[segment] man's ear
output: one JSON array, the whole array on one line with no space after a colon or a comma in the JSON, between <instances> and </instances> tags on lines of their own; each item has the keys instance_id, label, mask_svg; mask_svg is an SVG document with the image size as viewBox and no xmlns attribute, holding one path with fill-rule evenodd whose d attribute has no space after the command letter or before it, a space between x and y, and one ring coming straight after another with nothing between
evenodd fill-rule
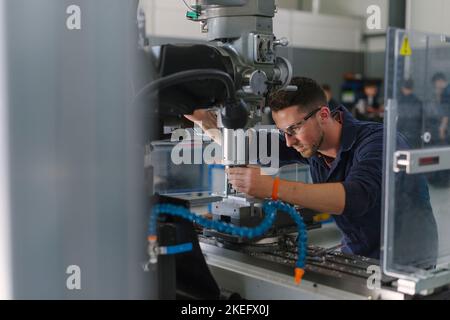
<instances>
[{"instance_id":1,"label":"man's ear","mask_svg":"<svg viewBox=\"0 0 450 320\"><path fill-rule=\"evenodd\" d=\"M331 112L329 108L327 107L322 107L320 111L318 113L320 121L321 120L325 120L331 117Z\"/></svg>"}]
</instances>

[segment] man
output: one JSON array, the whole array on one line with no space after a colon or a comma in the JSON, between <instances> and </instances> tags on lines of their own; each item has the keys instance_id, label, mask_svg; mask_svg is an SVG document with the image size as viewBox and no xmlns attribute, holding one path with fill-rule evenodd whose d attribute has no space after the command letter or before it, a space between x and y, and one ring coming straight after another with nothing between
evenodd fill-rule
<instances>
[{"instance_id":1,"label":"man","mask_svg":"<svg viewBox=\"0 0 450 320\"><path fill-rule=\"evenodd\" d=\"M424 104L424 130L422 131L429 133L429 140L425 142L427 147L438 147L447 146L450 142L448 133L450 112L450 86L445 75L440 72L433 74L431 81L434 94L431 99L427 99ZM428 182L433 186L439 188L448 188L450 185L450 170L443 170L435 172L427 173Z\"/></svg>"},{"instance_id":2,"label":"man","mask_svg":"<svg viewBox=\"0 0 450 320\"><path fill-rule=\"evenodd\" d=\"M446 144L447 140L449 120L450 108L450 85L447 80L446 76L443 73L439 72L434 74L432 78L432 82L434 87L435 97L435 106L437 113L440 117L439 132L439 137L442 143Z\"/></svg>"},{"instance_id":3,"label":"man","mask_svg":"<svg viewBox=\"0 0 450 320\"><path fill-rule=\"evenodd\" d=\"M436 96L440 97L439 102L444 103L450 103L450 85L446 77L442 72L437 72L439 73L434 74L432 78L432 81L434 85Z\"/></svg>"},{"instance_id":4,"label":"man","mask_svg":"<svg viewBox=\"0 0 450 320\"><path fill-rule=\"evenodd\" d=\"M364 85L364 96L360 99L356 105L355 109L355 116L360 120L383 122L383 118L384 108L378 101L378 86L376 81L367 80Z\"/></svg>"},{"instance_id":5,"label":"man","mask_svg":"<svg viewBox=\"0 0 450 320\"><path fill-rule=\"evenodd\" d=\"M398 103L398 115L399 119L397 125L397 129L406 137L408 142L412 148L420 148L422 145L422 134L417 134L423 132L423 122L424 118L423 105L419 98L414 93L414 82L410 79L406 79L401 82Z\"/></svg>"},{"instance_id":6,"label":"man","mask_svg":"<svg viewBox=\"0 0 450 320\"><path fill-rule=\"evenodd\" d=\"M305 78L295 78L292 83L299 88L294 92L280 92L272 96L270 103L273 118L283 137L283 142L280 146L280 164L299 163L309 164L314 185L281 180L260 174L260 168L232 168L228 170L229 180L236 190L258 198L270 198L274 196L279 200L333 215L337 225L343 234L342 251L374 258L380 257L383 136L383 127L380 123L358 121L343 107L338 107L334 113L330 112L324 92L315 81ZM422 241L416 232L414 239L408 238L412 234L403 232L402 241L397 242L407 246L417 239L422 242L412 248L419 253L433 252L433 256L427 255L409 256L398 261L402 263L413 261L429 262L435 258L436 232L434 220L429 203L428 190L423 180L417 181L409 181L411 194L417 200L409 203L422 210L414 221L414 230L419 228L432 238L430 243L426 240ZM203 112L189 117L197 122L206 118L206 128L214 127L212 119ZM408 224L401 219L395 228L404 228ZM400 138L399 143L407 145ZM399 252L404 248L395 247ZM417 182L423 187L417 187ZM413 208L409 213L415 212Z\"/></svg>"}]
</instances>

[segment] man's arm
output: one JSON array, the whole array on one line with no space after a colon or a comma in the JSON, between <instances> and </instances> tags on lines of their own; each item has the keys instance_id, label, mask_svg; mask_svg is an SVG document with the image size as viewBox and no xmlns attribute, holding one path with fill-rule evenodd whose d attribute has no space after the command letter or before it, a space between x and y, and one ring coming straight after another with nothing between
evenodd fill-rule
<instances>
[{"instance_id":1,"label":"man's arm","mask_svg":"<svg viewBox=\"0 0 450 320\"><path fill-rule=\"evenodd\" d=\"M439 130L440 139L443 141L446 139L447 134L447 130L449 122L449 118L450 117L446 116L442 118Z\"/></svg>"},{"instance_id":2,"label":"man's arm","mask_svg":"<svg viewBox=\"0 0 450 320\"><path fill-rule=\"evenodd\" d=\"M281 180L278 190L278 198L283 201L311 209L336 215L345 214L350 216L359 217L364 215L368 209L380 204L381 200L382 156L383 145L382 140L382 130L371 135L364 145L360 146L356 151L358 159L352 167L344 181L335 183L311 184L306 184L299 182L292 182ZM271 198L274 179L268 176L261 175L259 168L230 168L228 172L229 180L237 190L258 198Z\"/></svg>"},{"instance_id":3,"label":"man's arm","mask_svg":"<svg viewBox=\"0 0 450 320\"><path fill-rule=\"evenodd\" d=\"M343 213L345 206L345 200L346 196L344 186L340 183L308 184L297 182L293 182L282 180L280 180L278 196L280 200L299 206L309 208L321 212L339 215Z\"/></svg>"},{"instance_id":4,"label":"man's arm","mask_svg":"<svg viewBox=\"0 0 450 320\"><path fill-rule=\"evenodd\" d=\"M341 183L309 184L298 182L292 182L284 180L280 180L278 191L278 198L283 201L318 211L333 214L342 214L345 207L345 189ZM254 197L261 198L271 198L273 189L274 179L270 176L261 174L261 169L257 167L249 167L247 168L231 168L227 170L229 181L238 192L242 192Z\"/></svg>"}]
</instances>

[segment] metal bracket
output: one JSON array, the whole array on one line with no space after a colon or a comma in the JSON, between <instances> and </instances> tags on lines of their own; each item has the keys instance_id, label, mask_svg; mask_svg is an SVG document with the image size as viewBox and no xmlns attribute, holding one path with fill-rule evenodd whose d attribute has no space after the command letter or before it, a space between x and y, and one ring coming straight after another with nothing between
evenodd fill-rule
<instances>
[{"instance_id":1,"label":"metal bracket","mask_svg":"<svg viewBox=\"0 0 450 320\"><path fill-rule=\"evenodd\" d=\"M450 169L450 147L439 147L441 148L436 148L412 150L396 151L394 154L393 169L396 173L404 171L408 174L413 174L431 172L446 170Z\"/></svg>"},{"instance_id":2,"label":"metal bracket","mask_svg":"<svg viewBox=\"0 0 450 320\"><path fill-rule=\"evenodd\" d=\"M427 295L432 294L434 290L438 288L450 284L450 270L444 269L446 270L437 270L433 272L427 272L427 274L422 277L413 279L398 279L398 285L397 291L403 293L410 295L417 295L415 294L423 295Z\"/></svg>"},{"instance_id":3,"label":"metal bracket","mask_svg":"<svg viewBox=\"0 0 450 320\"><path fill-rule=\"evenodd\" d=\"M254 56L253 58L255 63L268 64L273 64L275 61L275 52L274 50L275 38L273 35L259 34L252 34L249 36L253 37L254 49Z\"/></svg>"}]
</instances>

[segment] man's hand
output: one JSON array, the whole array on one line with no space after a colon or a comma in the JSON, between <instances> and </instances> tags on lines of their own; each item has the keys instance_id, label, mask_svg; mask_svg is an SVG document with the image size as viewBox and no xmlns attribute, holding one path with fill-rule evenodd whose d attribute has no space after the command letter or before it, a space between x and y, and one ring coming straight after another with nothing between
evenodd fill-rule
<instances>
[{"instance_id":1,"label":"man's hand","mask_svg":"<svg viewBox=\"0 0 450 320\"><path fill-rule=\"evenodd\" d=\"M186 118L200 126L205 130L210 129L216 129L217 127L217 117L215 113L213 111L204 109L196 109L192 115L184 115Z\"/></svg>"},{"instance_id":2,"label":"man's hand","mask_svg":"<svg viewBox=\"0 0 450 320\"><path fill-rule=\"evenodd\" d=\"M202 109L196 109L192 115L184 115L187 119L193 122L203 129L206 135L207 135L220 145L221 145L222 141L221 135L217 125L217 117L216 113L210 110Z\"/></svg>"},{"instance_id":3,"label":"man's hand","mask_svg":"<svg viewBox=\"0 0 450 320\"><path fill-rule=\"evenodd\" d=\"M342 183L307 184L299 182L280 180L278 192L278 199L285 202L314 210L338 215L342 214L345 208L346 193ZM274 178L261 174L261 168L252 166L247 168L239 167L235 168L231 168L227 170L229 181L237 191L242 192L254 197L262 199L271 198L272 194Z\"/></svg>"},{"instance_id":4,"label":"man's hand","mask_svg":"<svg viewBox=\"0 0 450 320\"><path fill-rule=\"evenodd\" d=\"M446 129L444 128L439 128L439 136L442 142L445 142L447 134Z\"/></svg>"},{"instance_id":5,"label":"man's hand","mask_svg":"<svg viewBox=\"0 0 450 320\"><path fill-rule=\"evenodd\" d=\"M270 176L261 174L261 168L252 166L247 168L241 167L227 169L228 178L234 189L238 191L260 199L270 198L272 194L273 183L274 179Z\"/></svg>"},{"instance_id":6,"label":"man's hand","mask_svg":"<svg viewBox=\"0 0 450 320\"><path fill-rule=\"evenodd\" d=\"M442 142L445 142L447 137L447 130L449 122L449 117L443 117L441 121L441 124L439 128L439 136Z\"/></svg>"}]
</instances>

